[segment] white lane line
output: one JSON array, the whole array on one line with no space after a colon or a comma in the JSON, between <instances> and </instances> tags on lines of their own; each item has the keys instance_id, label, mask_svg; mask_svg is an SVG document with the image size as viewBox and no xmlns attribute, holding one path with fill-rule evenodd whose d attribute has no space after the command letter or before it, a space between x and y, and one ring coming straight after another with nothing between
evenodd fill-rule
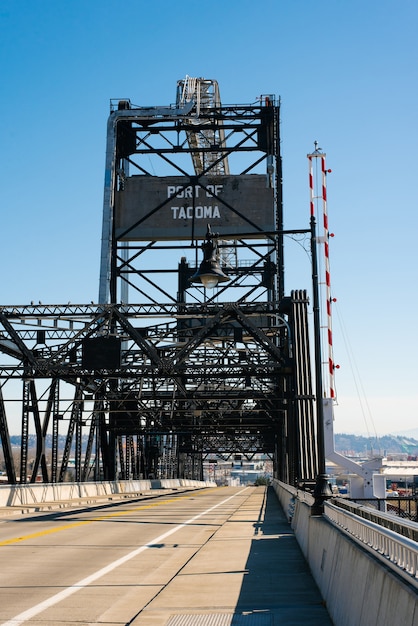
<instances>
[{"instance_id":1,"label":"white lane line","mask_svg":"<svg viewBox=\"0 0 418 626\"><path fill-rule=\"evenodd\" d=\"M42 612L63 600L102 577L133 558L153 545L160 542L176 532L180 529L192 523L196 520L209 513L230 500L244 492L247 488L244 489L213 506L201 513L180 524L172 529L157 537L140 547L78 582L58 593L46 600L23 612L11 619L3 623L2 626L19 626Z\"/></svg>"}]
</instances>

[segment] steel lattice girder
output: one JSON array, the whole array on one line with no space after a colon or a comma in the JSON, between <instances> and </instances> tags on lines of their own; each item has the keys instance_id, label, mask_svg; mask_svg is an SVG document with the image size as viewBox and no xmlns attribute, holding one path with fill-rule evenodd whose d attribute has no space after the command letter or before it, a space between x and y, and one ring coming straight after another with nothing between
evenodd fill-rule
<instances>
[{"instance_id":1,"label":"steel lattice girder","mask_svg":"<svg viewBox=\"0 0 418 626\"><path fill-rule=\"evenodd\" d=\"M4 450L8 438L6 430L8 415L17 403L25 416L25 430L30 419L34 420L38 434L38 448L43 450L36 459L37 465L41 464L47 480L44 455L49 422L56 429L52 445L56 455L58 425L68 420L67 444L59 478L63 478L75 435L77 455L81 454L81 428L89 428L90 438L100 423L102 432L116 436L134 434L142 436L172 434L195 437L200 452L212 451L217 447L224 451L242 450L274 454L278 437L295 401L293 342L288 323L274 307L262 307L263 319L272 319L265 328L251 323L256 307L244 304L229 304L206 307L204 325L191 333L189 342L181 327L181 342L175 341L178 336L178 320L165 324L162 332L149 323L149 307L110 305L99 309L59 306L44 308L0 308L0 319L3 329L0 335L0 349L3 355L0 371L4 399L1 404L2 441ZM10 384L23 379L24 396L11 400L7 394ZM196 305L182 305L182 319L195 318ZM297 401L311 403L313 398L306 384L305 391L301 389ZM88 458L79 466L80 476L86 475ZM240 328L239 341L235 341L236 327ZM147 320L148 326L135 326ZM92 455L92 441L87 454Z\"/></svg>"},{"instance_id":2,"label":"steel lattice girder","mask_svg":"<svg viewBox=\"0 0 418 626\"><path fill-rule=\"evenodd\" d=\"M175 430L194 432L205 425L214 432L231 429L261 432L265 426L269 431L282 410L277 393L277 379L288 371L285 366L286 352L281 348L283 325L267 327L268 335L260 328L254 326L245 314L245 305L241 308L229 305L211 310L212 318L206 318L207 324L188 342L175 346L161 343L160 338L145 338L130 323L140 315L140 309L131 308L131 319L123 311L123 307L114 305L108 307L98 315L81 317L76 309L71 330L67 328L65 340L56 339L56 329L48 316L28 317L21 315L17 318L3 309L1 314L4 328L0 341L11 362L0 367L2 379L51 380L60 379L83 392L77 402L86 403L99 395L112 417L113 428L118 432L131 427L135 433L152 429L146 422L151 420L153 429L167 432ZM105 350L109 340L118 340L121 351L116 363L105 368L86 362L87 347L92 343L94 348ZM245 348L237 348L226 326L232 320L241 324L246 333ZM33 333L33 340L25 343L19 334L22 327L25 334ZM43 346L33 345L41 329ZM56 319L62 320L65 311L55 310ZM134 427L129 425L129 414L134 414ZM32 394L31 407L35 402L35 390ZM65 307L66 314L70 320L69 309ZM197 413L201 426L196 425ZM217 336L215 330L223 328ZM85 415L83 423L90 419Z\"/></svg>"}]
</instances>

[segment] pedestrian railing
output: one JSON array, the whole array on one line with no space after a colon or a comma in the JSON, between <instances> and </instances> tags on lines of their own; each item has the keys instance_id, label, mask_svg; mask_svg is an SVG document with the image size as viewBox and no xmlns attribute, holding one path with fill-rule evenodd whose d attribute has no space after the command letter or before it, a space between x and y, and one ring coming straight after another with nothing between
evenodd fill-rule
<instances>
[{"instance_id":1,"label":"pedestrian railing","mask_svg":"<svg viewBox=\"0 0 418 626\"><path fill-rule=\"evenodd\" d=\"M324 502L324 515L328 520L385 563L394 571L418 589L418 543L389 529L369 520L365 519L330 502Z\"/></svg>"}]
</instances>

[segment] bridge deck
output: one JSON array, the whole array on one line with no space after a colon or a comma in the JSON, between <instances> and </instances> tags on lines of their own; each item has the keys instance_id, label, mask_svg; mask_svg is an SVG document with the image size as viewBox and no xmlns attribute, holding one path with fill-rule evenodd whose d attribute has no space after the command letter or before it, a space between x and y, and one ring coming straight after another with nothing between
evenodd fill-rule
<instances>
[{"instance_id":1,"label":"bridge deck","mask_svg":"<svg viewBox=\"0 0 418 626\"><path fill-rule=\"evenodd\" d=\"M27 517L28 531L24 527L26 515L16 522L9 517L0 527L0 546L13 564L13 571L6 567L3 583L0 576L1 623L26 623L36 625L52 623L62 626L105 623L110 626L269 626L306 624L324 626L332 624L320 594L273 490L260 487L234 488L226 487L198 491L162 499L156 498L153 503L114 504L93 514L91 508L67 513L32 514ZM73 557L75 569L71 571L67 553L75 554L82 549L82 561ZM139 544L143 546L125 563L128 547ZM124 564L111 571L110 560L120 556ZM72 596L54 594L53 590L63 589L69 584ZM91 571L103 566L96 583ZM34 541L39 543L37 559L32 557ZM49 563L38 560L42 552L48 555ZM55 571L53 580L47 577Z\"/></svg>"},{"instance_id":2,"label":"bridge deck","mask_svg":"<svg viewBox=\"0 0 418 626\"><path fill-rule=\"evenodd\" d=\"M280 626L297 626L308 624L312 626L326 626L332 623L305 560L273 490L253 487L251 494L175 578L131 625L136 626Z\"/></svg>"}]
</instances>

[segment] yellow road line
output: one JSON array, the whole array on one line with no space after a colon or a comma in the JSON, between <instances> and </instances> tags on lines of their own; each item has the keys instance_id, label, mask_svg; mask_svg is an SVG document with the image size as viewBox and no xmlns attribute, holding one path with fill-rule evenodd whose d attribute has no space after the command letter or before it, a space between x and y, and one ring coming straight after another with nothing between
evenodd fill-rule
<instances>
[{"instance_id":1,"label":"yellow road line","mask_svg":"<svg viewBox=\"0 0 418 626\"><path fill-rule=\"evenodd\" d=\"M48 535L95 522L104 520L123 515L125 515L139 511L148 509L179 501L184 499L188 499L197 495L203 495L204 492L199 492L192 495L180 496L162 501L147 504L127 510L110 513L99 517L95 517L91 519L75 522L57 527L9 539L4 541L0 541L0 547L3 546L15 544L24 541ZM209 491L205 491L206 495Z\"/></svg>"},{"instance_id":2,"label":"yellow road line","mask_svg":"<svg viewBox=\"0 0 418 626\"><path fill-rule=\"evenodd\" d=\"M93 583L97 580L129 561L154 545L162 542L168 537L172 535L182 528L191 524L231 500L245 491L249 487L245 487L242 491L230 496L198 514L174 527L148 542L102 568L83 579L68 587L64 587L61 591L5 622L3 622L3 626L18 626L32 619L44 611L56 605L73 594L85 588Z\"/></svg>"}]
</instances>

